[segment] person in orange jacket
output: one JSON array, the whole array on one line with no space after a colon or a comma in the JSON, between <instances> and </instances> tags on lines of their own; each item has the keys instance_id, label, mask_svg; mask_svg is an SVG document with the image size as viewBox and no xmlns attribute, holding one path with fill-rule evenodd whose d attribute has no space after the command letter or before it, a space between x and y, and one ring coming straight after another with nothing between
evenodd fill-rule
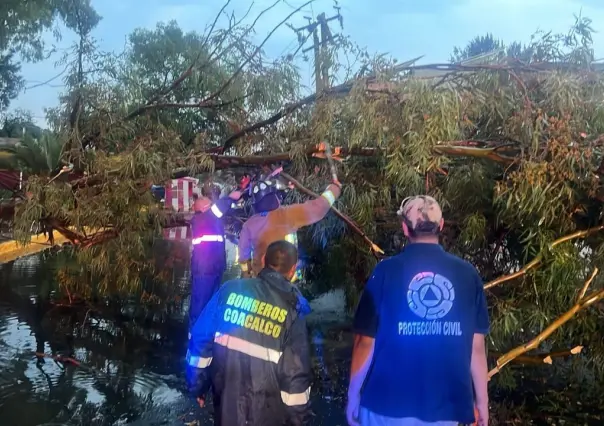
<instances>
[{"instance_id":1,"label":"person in orange jacket","mask_svg":"<svg viewBox=\"0 0 604 426\"><path fill-rule=\"evenodd\" d=\"M341 193L341 183L335 179L318 198L304 202L285 206L281 206L275 180L266 179L255 183L252 189L252 197L256 214L249 218L244 224L240 233L238 246L240 263L243 278L257 276L263 267L263 258L269 245L276 241L285 240L288 235L295 233L298 229L315 223L323 219Z\"/></svg>"}]
</instances>

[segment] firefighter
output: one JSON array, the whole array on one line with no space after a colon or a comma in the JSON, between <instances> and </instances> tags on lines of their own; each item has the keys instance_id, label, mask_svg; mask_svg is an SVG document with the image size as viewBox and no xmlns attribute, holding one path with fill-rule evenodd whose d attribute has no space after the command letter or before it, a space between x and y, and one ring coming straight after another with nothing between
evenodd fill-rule
<instances>
[{"instance_id":1,"label":"firefighter","mask_svg":"<svg viewBox=\"0 0 604 426\"><path fill-rule=\"evenodd\" d=\"M203 408L206 394L212 387L214 410L214 424L221 426L279 426L285 424L302 425L308 416L310 387L312 377L308 338L305 317L310 311L309 304L290 281L296 270L298 256L296 246L286 241L277 241L268 246L264 260L265 267L256 278L230 280L223 284L201 315L193 328L187 355L187 381L190 391Z\"/></svg>"},{"instance_id":2,"label":"firefighter","mask_svg":"<svg viewBox=\"0 0 604 426\"><path fill-rule=\"evenodd\" d=\"M269 179L256 182L252 189L252 199L256 214L248 219L243 226L240 235L238 247L239 262L241 267L243 277L256 276L262 268L262 259L267 248L272 242L287 239L289 235L296 233L299 228L313 224L323 219L341 193L341 184L336 178L318 198L301 203L285 206L281 206L275 181Z\"/></svg>"},{"instance_id":3,"label":"firefighter","mask_svg":"<svg viewBox=\"0 0 604 426\"><path fill-rule=\"evenodd\" d=\"M223 217L230 210L232 203L240 199L242 194L240 190L235 190L225 197L220 198L214 203L206 196L198 198L194 204L194 215L190 222L192 234L192 245L191 266L192 282L191 299L189 313L189 329L193 326L198 316L221 284L223 274L226 269L225 233Z\"/></svg>"}]
</instances>

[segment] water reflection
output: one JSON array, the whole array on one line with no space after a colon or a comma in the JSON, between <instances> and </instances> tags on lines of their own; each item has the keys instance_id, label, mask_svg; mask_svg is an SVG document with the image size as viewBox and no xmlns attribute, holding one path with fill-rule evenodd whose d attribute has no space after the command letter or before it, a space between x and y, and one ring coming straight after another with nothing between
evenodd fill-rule
<instances>
[{"instance_id":1,"label":"water reflection","mask_svg":"<svg viewBox=\"0 0 604 426\"><path fill-rule=\"evenodd\" d=\"M52 305L45 296L53 292L55 259L43 253L0 267L0 417L2 426L65 425L178 425L191 421L201 412L186 395L182 374L186 340L186 324L190 276L187 267L174 267L170 288L174 302L155 310L143 309L133 303L117 307L73 310ZM314 326L317 380L313 393L315 417L312 425L344 425L343 410L347 362L341 362L349 356L349 340L347 330L323 322ZM234 277L239 271L233 266L236 254L233 246L228 244L229 267L225 275L226 279ZM38 356L36 352L72 358L80 362L78 366Z\"/></svg>"}]
</instances>

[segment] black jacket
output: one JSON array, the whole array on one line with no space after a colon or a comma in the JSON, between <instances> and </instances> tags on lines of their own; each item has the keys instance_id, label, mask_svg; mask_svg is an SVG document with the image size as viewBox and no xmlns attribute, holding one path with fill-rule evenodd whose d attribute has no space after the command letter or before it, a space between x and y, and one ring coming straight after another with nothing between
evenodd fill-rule
<instances>
[{"instance_id":1,"label":"black jacket","mask_svg":"<svg viewBox=\"0 0 604 426\"><path fill-rule=\"evenodd\" d=\"M264 269L257 278L232 280L225 283L204 310L192 329L187 358L187 379L190 391L197 396L204 396L212 384L215 413L215 424L222 426L278 426L286 424L303 425L309 410L310 383L312 377L307 329L304 317L310 310L307 302L295 287L276 271Z\"/></svg>"}]
</instances>

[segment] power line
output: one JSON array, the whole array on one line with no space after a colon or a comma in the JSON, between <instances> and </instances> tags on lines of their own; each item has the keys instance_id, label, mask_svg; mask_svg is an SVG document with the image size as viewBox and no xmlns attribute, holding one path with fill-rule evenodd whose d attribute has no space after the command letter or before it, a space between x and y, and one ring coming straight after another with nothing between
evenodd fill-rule
<instances>
[{"instance_id":1,"label":"power line","mask_svg":"<svg viewBox=\"0 0 604 426\"><path fill-rule=\"evenodd\" d=\"M287 25L298 35L299 46L294 55L295 56L301 49L303 54L314 50L315 82L315 88L318 93L329 86L329 80L330 58L327 50L328 44L333 43L340 35L333 35L329 27L329 22L336 20L340 23L340 27L343 28L343 18L340 12L340 8L337 2L334 8L337 12L336 15L327 18L324 13L317 15L316 19L306 16L308 24L302 27L297 28L290 24ZM313 43L310 47L304 48L304 46L311 36L313 39Z\"/></svg>"}]
</instances>

